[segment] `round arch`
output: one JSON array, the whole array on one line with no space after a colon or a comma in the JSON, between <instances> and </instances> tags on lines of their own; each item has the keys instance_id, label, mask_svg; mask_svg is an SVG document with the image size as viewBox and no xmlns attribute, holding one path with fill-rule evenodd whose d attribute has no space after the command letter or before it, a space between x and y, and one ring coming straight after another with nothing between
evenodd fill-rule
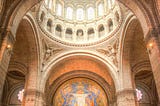
<instances>
[{"instance_id":1,"label":"round arch","mask_svg":"<svg viewBox=\"0 0 160 106\"><path fill-rule=\"evenodd\" d=\"M53 61L47 62L49 63L44 66L46 67L43 67L43 77L40 82L41 82L40 86L41 85L40 89L41 87L42 92L44 92L44 85L45 85L47 80L49 77L49 76L54 68L55 68L55 65L56 67L58 63L59 64L71 58L75 58L75 57L79 58L83 57L84 59L84 57L89 59L93 59L92 60L102 64L106 67L114 82L116 90L120 88L118 88L119 86L119 82L117 74L117 69L111 62L106 59L103 58L103 56L99 56L94 53L87 51L70 51L72 52L68 52L64 54L62 54L56 57L53 57L55 58L51 60ZM78 68L73 69L76 70L82 70L82 69ZM84 69L83 70L87 70L88 69Z\"/></svg>"}]
</instances>

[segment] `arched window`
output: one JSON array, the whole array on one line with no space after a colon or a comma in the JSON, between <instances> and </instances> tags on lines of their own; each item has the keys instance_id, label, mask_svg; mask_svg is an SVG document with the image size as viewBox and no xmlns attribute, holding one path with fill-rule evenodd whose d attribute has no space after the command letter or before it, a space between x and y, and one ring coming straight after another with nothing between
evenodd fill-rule
<instances>
[{"instance_id":1,"label":"arched window","mask_svg":"<svg viewBox=\"0 0 160 106\"><path fill-rule=\"evenodd\" d=\"M113 21L110 19L108 22L108 28L110 29L108 29L110 33L113 29Z\"/></svg>"},{"instance_id":2,"label":"arched window","mask_svg":"<svg viewBox=\"0 0 160 106\"><path fill-rule=\"evenodd\" d=\"M50 33L52 29L52 20L50 18L47 22L47 29Z\"/></svg>"},{"instance_id":3,"label":"arched window","mask_svg":"<svg viewBox=\"0 0 160 106\"><path fill-rule=\"evenodd\" d=\"M71 28L67 28L66 30L66 34L65 38L68 40L72 40L72 35L73 33Z\"/></svg>"},{"instance_id":4,"label":"arched window","mask_svg":"<svg viewBox=\"0 0 160 106\"><path fill-rule=\"evenodd\" d=\"M100 25L98 29L99 35L99 37L101 37L105 34L105 30L103 25Z\"/></svg>"},{"instance_id":5,"label":"arched window","mask_svg":"<svg viewBox=\"0 0 160 106\"><path fill-rule=\"evenodd\" d=\"M43 22L45 15L46 14L42 11L40 18L40 21Z\"/></svg>"},{"instance_id":6,"label":"arched window","mask_svg":"<svg viewBox=\"0 0 160 106\"><path fill-rule=\"evenodd\" d=\"M107 0L109 9L113 8L112 7L112 1L111 0Z\"/></svg>"},{"instance_id":7,"label":"arched window","mask_svg":"<svg viewBox=\"0 0 160 106\"><path fill-rule=\"evenodd\" d=\"M61 37L62 35L62 29L61 25L57 25L56 28L56 32L55 30L56 36Z\"/></svg>"},{"instance_id":8,"label":"arched window","mask_svg":"<svg viewBox=\"0 0 160 106\"><path fill-rule=\"evenodd\" d=\"M76 35L77 35L77 39L78 41L82 41L84 38L83 34L84 34L82 29L78 29Z\"/></svg>"},{"instance_id":9,"label":"arched window","mask_svg":"<svg viewBox=\"0 0 160 106\"><path fill-rule=\"evenodd\" d=\"M102 3L98 5L98 16L102 16L104 13L104 7Z\"/></svg>"},{"instance_id":10,"label":"arched window","mask_svg":"<svg viewBox=\"0 0 160 106\"><path fill-rule=\"evenodd\" d=\"M77 17L77 20L83 20L84 18L84 10L82 8L78 8L80 9L77 9L77 14L76 12L77 16L76 14Z\"/></svg>"},{"instance_id":11,"label":"arched window","mask_svg":"<svg viewBox=\"0 0 160 106\"><path fill-rule=\"evenodd\" d=\"M116 11L115 15L117 23L118 23L120 19L119 20L119 15L117 11Z\"/></svg>"},{"instance_id":12,"label":"arched window","mask_svg":"<svg viewBox=\"0 0 160 106\"><path fill-rule=\"evenodd\" d=\"M66 18L71 19L73 18L73 9L71 7L67 7L66 16Z\"/></svg>"},{"instance_id":13,"label":"arched window","mask_svg":"<svg viewBox=\"0 0 160 106\"><path fill-rule=\"evenodd\" d=\"M93 7L89 7L87 11L88 20L93 19L95 16L94 8Z\"/></svg>"},{"instance_id":14,"label":"arched window","mask_svg":"<svg viewBox=\"0 0 160 106\"><path fill-rule=\"evenodd\" d=\"M87 31L88 36L88 40L90 40L94 39L94 37L95 33L93 28L88 29L88 33Z\"/></svg>"},{"instance_id":15,"label":"arched window","mask_svg":"<svg viewBox=\"0 0 160 106\"><path fill-rule=\"evenodd\" d=\"M62 5L61 4L57 4L57 14L58 16L62 16Z\"/></svg>"},{"instance_id":16,"label":"arched window","mask_svg":"<svg viewBox=\"0 0 160 106\"><path fill-rule=\"evenodd\" d=\"M52 0L49 0L49 3L48 8L51 9L52 9Z\"/></svg>"}]
</instances>

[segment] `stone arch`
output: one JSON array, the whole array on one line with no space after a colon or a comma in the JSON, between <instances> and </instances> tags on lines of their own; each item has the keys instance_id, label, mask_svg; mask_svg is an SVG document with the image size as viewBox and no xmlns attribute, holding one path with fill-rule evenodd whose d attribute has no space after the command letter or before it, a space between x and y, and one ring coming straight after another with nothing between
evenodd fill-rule
<instances>
[{"instance_id":1,"label":"stone arch","mask_svg":"<svg viewBox=\"0 0 160 106\"><path fill-rule=\"evenodd\" d=\"M119 84L118 75L117 77L116 69L113 65L112 67L112 64L100 56L97 55L93 53L89 53L89 51L85 51L87 52L83 51L84 52L77 51L72 52L74 51L70 52L69 52L65 54L60 55L57 57L56 57L50 62L43 67L43 70L45 70L43 74L43 80L42 78L40 82L41 82L40 86L41 84L40 90L41 88L41 92L44 92L44 85L45 85L47 80L49 77L49 76L54 68L56 66L62 62L66 61L66 60L74 57L78 57L80 58L85 56L85 57L89 58L94 59L94 61L100 62L108 68L108 71L113 79L115 86L116 90L118 90ZM74 69L77 70L81 70L79 69ZM77 65L72 65L75 66ZM88 69L83 69L86 70Z\"/></svg>"},{"instance_id":2,"label":"stone arch","mask_svg":"<svg viewBox=\"0 0 160 106\"><path fill-rule=\"evenodd\" d=\"M136 100L134 100L135 98L133 94L135 92L136 82L136 77L134 76L136 72L140 71L144 72L141 74L145 75L148 71L152 73L151 70L152 70L151 65L149 61L149 55L147 52L146 44L145 44L144 40L143 40L145 36L141 25L138 19L132 14L130 14L125 22L127 23L127 24L123 26L124 31L120 34L122 35L120 39L121 48L120 52L121 50L120 56L121 60L120 65L121 72L120 72L122 77L120 79L124 80L121 82L122 86L122 89L128 89L132 90L132 94L133 100L137 102L135 103L138 104L138 103ZM144 70L146 69L146 66L148 70ZM145 74L144 73L145 71ZM152 78L152 75L151 76Z\"/></svg>"},{"instance_id":3,"label":"stone arch","mask_svg":"<svg viewBox=\"0 0 160 106\"><path fill-rule=\"evenodd\" d=\"M72 71L62 75L54 81L51 85L52 86L48 88L50 89L49 91L47 87L46 91L47 93L46 92L47 103L52 104L53 102L53 97L54 97L57 90L62 84L69 80L71 80L75 78L82 78L89 79L95 82L99 85L101 86L105 93L104 95L108 96L107 97L107 101L109 106L114 104L116 102L115 89L115 88L110 86L105 79L104 79L100 76L94 73L84 70L75 70L77 71ZM47 92L48 91L50 92Z\"/></svg>"},{"instance_id":4,"label":"stone arch","mask_svg":"<svg viewBox=\"0 0 160 106\"><path fill-rule=\"evenodd\" d=\"M24 101L27 97L29 93L28 93L30 89L35 89L37 83L38 69L38 62L39 56L38 52L39 48L38 39L38 34L36 30L36 27L33 20L32 19L29 14L22 19L18 27L16 35L16 41L13 47L13 55L11 56L8 72L13 72L17 71L25 74L23 82L25 86L24 87L26 90L26 96L24 97ZM21 78L20 81L22 81ZM27 104L26 103L26 102L23 103ZM30 34L27 33L29 32Z\"/></svg>"}]
</instances>

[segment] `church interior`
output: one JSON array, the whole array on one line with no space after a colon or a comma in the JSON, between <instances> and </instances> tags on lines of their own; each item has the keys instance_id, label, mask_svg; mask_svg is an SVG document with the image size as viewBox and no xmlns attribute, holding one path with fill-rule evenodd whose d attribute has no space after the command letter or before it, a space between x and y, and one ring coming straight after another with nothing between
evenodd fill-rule
<instances>
[{"instance_id":1,"label":"church interior","mask_svg":"<svg viewBox=\"0 0 160 106\"><path fill-rule=\"evenodd\" d=\"M0 0L0 106L160 106L160 23L160 0Z\"/></svg>"}]
</instances>

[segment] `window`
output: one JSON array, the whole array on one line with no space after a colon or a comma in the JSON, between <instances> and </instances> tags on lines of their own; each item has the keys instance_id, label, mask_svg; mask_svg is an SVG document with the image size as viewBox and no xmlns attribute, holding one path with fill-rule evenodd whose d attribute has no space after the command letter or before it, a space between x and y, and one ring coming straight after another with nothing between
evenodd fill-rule
<instances>
[{"instance_id":1,"label":"window","mask_svg":"<svg viewBox=\"0 0 160 106\"><path fill-rule=\"evenodd\" d=\"M62 15L62 5L61 4L57 4L57 15L60 16Z\"/></svg>"},{"instance_id":2,"label":"window","mask_svg":"<svg viewBox=\"0 0 160 106\"><path fill-rule=\"evenodd\" d=\"M98 31L99 33L99 37L101 37L105 34L105 30L103 25L99 25Z\"/></svg>"},{"instance_id":3,"label":"window","mask_svg":"<svg viewBox=\"0 0 160 106\"><path fill-rule=\"evenodd\" d=\"M77 9L77 20L83 20L84 18L84 12L82 8L78 8L80 9Z\"/></svg>"},{"instance_id":4,"label":"window","mask_svg":"<svg viewBox=\"0 0 160 106\"><path fill-rule=\"evenodd\" d=\"M93 19L95 16L94 8L93 7L89 7L87 11L88 20Z\"/></svg>"},{"instance_id":5,"label":"window","mask_svg":"<svg viewBox=\"0 0 160 106\"><path fill-rule=\"evenodd\" d=\"M57 25L56 27L56 31L55 32L56 36L61 37L62 35L61 36L62 32L62 26L61 25Z\"/></svg>"},{"instance_id":6,"label":"window","mask_svg":"<svg viewBox=\"0 0 160 106\"><path fill-rule=\"evenodd\" d=\"M40 21L43 22L45 15L45 14L46 13L42 12L40 17Z\"/></svg>"},{"instance_id":7,"label":"window","mask_svg":"<svg viewBox=\"0 0 160 106\"><path fill-rule=\"evenodd\" d=\"M102 3L98 5L98 16L102 16L104 13L104 8Z\"/></svg>"},{"instance_id":8,"label":"window","mask_svg":"<svg viewBox=\"0 0 160 106\"><path fill-rule=\"evenodd\" d=\"M108 21L109 32L111 32L113 29L113 23L111 19Z\"/></svg>"},{"instance_id":9,"label":"window","mask_svg":"<svg viewBox=\"0 0 160 106\"><path fill-rule=\"evenodd\" d=\"M66 18L71 19L73 18L73 9L71 7L67 7L66 16Z\"/></svg>"},{"instance_id":10,"label":"window","mask_svg":"<svg viewBox=\"0 0 160 106\"><path fill-rule=\"evenodd\" d=\"M49 9L52 9L52 0L49 0Z\"/></svg>"},{"instance_id":11,"label":"window","mask_svg":"<svg viewBox=\"0 0 160 106\"><path fill-rule=\"evenodd\" d=\"M138 102L139 101L142 99L142 95L143 95L141 91L138 89L136 89L136 94Z\"/></svg>"},{"instance_id":12,"label":"window","mask_svg":"<svg viewBox=\"0 0 160 106\"><path fill-rule=\"evenodd\" d=\"M112 6L112 1L110 0L106 0L108 1L108 6L110 10Z\"/></svg>"},{"instance_id":13,"label":"window","mask_svg":"<svg viewBox=\"0 0 160 106\"><path fill-rule=\"evenodd\" d=\"M47 22L47 29L50 33L52 30L52 20L50 18Z\"/></svg>"}]
</instances>

